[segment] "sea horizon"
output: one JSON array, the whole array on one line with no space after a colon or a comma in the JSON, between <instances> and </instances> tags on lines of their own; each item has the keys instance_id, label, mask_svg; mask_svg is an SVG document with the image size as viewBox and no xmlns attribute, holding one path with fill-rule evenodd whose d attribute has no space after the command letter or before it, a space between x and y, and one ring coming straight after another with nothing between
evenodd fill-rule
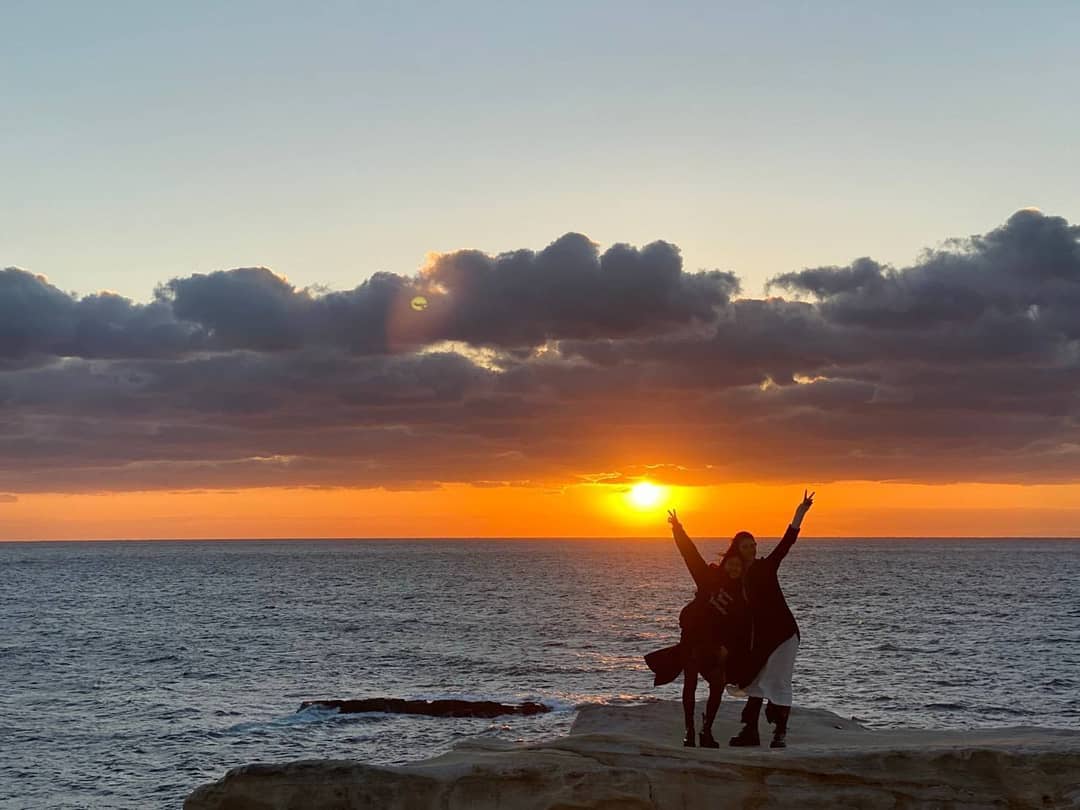
<instances>
[{"instance_id":1,"label":"sea horizon","mask_svg":"<svg viewBox=\"0 0 1080 810\"><path fill-rule=\"evenodd\" d=\"M671 542L671 538L663 536L607 535L547 535L519 536L435 535L429 536L360 536L346 537L324 536L298 537L203 537L193 538L173 537L151 538L82 538L0 539L0 544L35 544L140 543L235 543L278 542L462 542L573 541L613 542L623 540L647 542ZM1080 535L837 535L827 536L802 537L799 542L816 541L842 542L847 541L902 542L969 541L1079 541ZM701 541L731 540L729 535L701 535L694 538ZM760 541L774 541L779 539L779 535L756 535Z\"/></svg>"}]
</instances>

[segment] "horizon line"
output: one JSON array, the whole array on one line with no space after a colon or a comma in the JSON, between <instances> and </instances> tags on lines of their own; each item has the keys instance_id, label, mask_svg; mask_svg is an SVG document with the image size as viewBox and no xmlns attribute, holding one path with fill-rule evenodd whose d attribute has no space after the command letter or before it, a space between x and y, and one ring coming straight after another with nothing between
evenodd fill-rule
<instances>
[{"instance_id":1,"label":"horizon line","mask_svg":"<svg viewBox=\"0 0 1080 810\"><path fill-rule=\"evenodd\" d=\"M399 536L317 536L303 537L281 536L251 537L149 537L0 539L0 544L79 543L192 543L247 542L391 542L414 541L534 541L538 540L633 541L671 541L670 536L648 535L554 535L550 536L502 535L426 535L422 536L403 535ZM799 537L800 541L815 540L835 541L858 540L885 541L924 541L1007 540L1028 541L1050 540L1079 541L1079 535L823 535ZM698 541L731 540L727 535L703 535L693 538ZM758 540L780 540L779 535L759 535Z\"/></svg>"}]
</instances>

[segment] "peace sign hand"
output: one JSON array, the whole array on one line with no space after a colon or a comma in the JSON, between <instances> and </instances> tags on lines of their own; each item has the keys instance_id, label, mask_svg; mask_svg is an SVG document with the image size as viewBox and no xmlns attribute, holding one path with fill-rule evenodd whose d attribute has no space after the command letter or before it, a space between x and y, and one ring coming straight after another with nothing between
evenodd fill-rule
<instances>
[{"instance_id":1,"label":"peace sign hand","mask_svg":"<svg viewBox=\"0 0 1080 810\"><path fill-rule=\"evenodd\" d=\"M673 529L677 529L681 528L681 524L677 516L677 513L675 509L669 509L668 512L668 522L672 527Z\"/></svg>"}]
</instances>

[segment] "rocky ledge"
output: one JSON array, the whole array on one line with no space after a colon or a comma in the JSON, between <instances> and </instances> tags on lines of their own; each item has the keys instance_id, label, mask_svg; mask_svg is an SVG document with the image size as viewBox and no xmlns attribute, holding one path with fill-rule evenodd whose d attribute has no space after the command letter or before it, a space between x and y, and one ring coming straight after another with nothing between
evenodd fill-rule
<instances>
[{"instance_id":1,"label":"rocky ledge","mask_svg":"<svg viewBox=\"0 0 1080 810\"><path fill-rule=\"evenodd\" d=\"M316 707L335 709L341 714L366 713L385 713L422 715L440 717L463 717L492 718L505 715L531 715L549 712L550 708L544 704L533 702L525 702L517 704L505 704L489 701L479 701L448 699L440 700L408 700L389 698L374 698L355 700L311 700L302 702L300 710Z\"/></svg>"},{"instance_id":2,"label":"rocky ledge","mask_svg":"<svg viewBox=\"0 0 1080 810\"><path fill-rule=\"evenodd\" d=\"M483 738L468 740L442 756L404 766L384 767L353 761L310 761L248 765L231 770L219 781L196 789L184 803L185 810L257 810L369 808L383 810L575 810L739 808L1080 808L1080 732L1029 727L965 731L871 730L826 711L794 708L787 749L686 749L681 746L681 707L673 701L636 706L588 706L581 710L568 737L524 745ZM737 730L740 703L726 702L717 721L716 738L724 740Z\"/></svg>"}]
</instances>

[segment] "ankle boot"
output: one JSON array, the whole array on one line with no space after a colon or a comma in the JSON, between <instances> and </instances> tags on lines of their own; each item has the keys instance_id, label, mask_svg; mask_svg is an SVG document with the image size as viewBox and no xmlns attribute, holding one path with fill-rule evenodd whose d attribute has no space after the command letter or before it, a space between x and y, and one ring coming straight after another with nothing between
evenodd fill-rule
<instances>
[{"instance_id":1,"label":"ankle boot","mask_svg":"<svg viewBox=\"0 0 1080 810\"><path fill-rule=\"evenodd\" d=\"M703 714L703 729L699 735L699 746L705 748L719 748L719 743L716 742L712 734L711 724L706 724L706 719Z\"/></svg>"},{"instance_id":2,"label":"ankle boot","mask_svg":"<svg viewBox=\"0 0 1080 810\"><path fill-rule=\"evenodd\" d=\"M757 726L759 716L763 701L761 697L751 697L747 699L741 714L740 718L744 725L750 725Z\"/></svg>"},{"instance_id":3,"label":"ankle boot","mask_svg":"<svg viewBox=\"0 0 1080 810\"><path fill-rule=\"evenodd\" d=\"M790 706L773 706L773 710L775 718L775 727L773 737L770 746L772 748L786 748L786 735L791 708Z\"/></svg>"},{"instance_id":4,"label":"ankle boot","mask_svg":"<svg viewBox=\"0 0 1080 810\"><path fill-rule=\"evenodd\" d=\"M772 725L775 725L777 721L777 711L778 707L770 701L769 701L765 708L765 717L767 722Z\"/></svg>"},{"instance_id":5,"label":"ankle boot","mask_svg":"<svg viewBox=\"0 0 1080 810\"><path fill-rule=\"evenodd\" d=\"M693 727L687 727L683 745L686 747L696 747L695 735L695 731Z\"/></svg>"},{"instance_id":6,"label":"ankle boot","mask_svg":"<svg viewBox=\"0 0 1080 810\"><path fill-rule=\"evenodd\" d=\"M741 719L744 725L738 734L729 740L729 745L735 747L757 746L761 744L758 731L758 719L763 699L751 697L747 701L741 714Z\"/></svg>"}]
</instances>

